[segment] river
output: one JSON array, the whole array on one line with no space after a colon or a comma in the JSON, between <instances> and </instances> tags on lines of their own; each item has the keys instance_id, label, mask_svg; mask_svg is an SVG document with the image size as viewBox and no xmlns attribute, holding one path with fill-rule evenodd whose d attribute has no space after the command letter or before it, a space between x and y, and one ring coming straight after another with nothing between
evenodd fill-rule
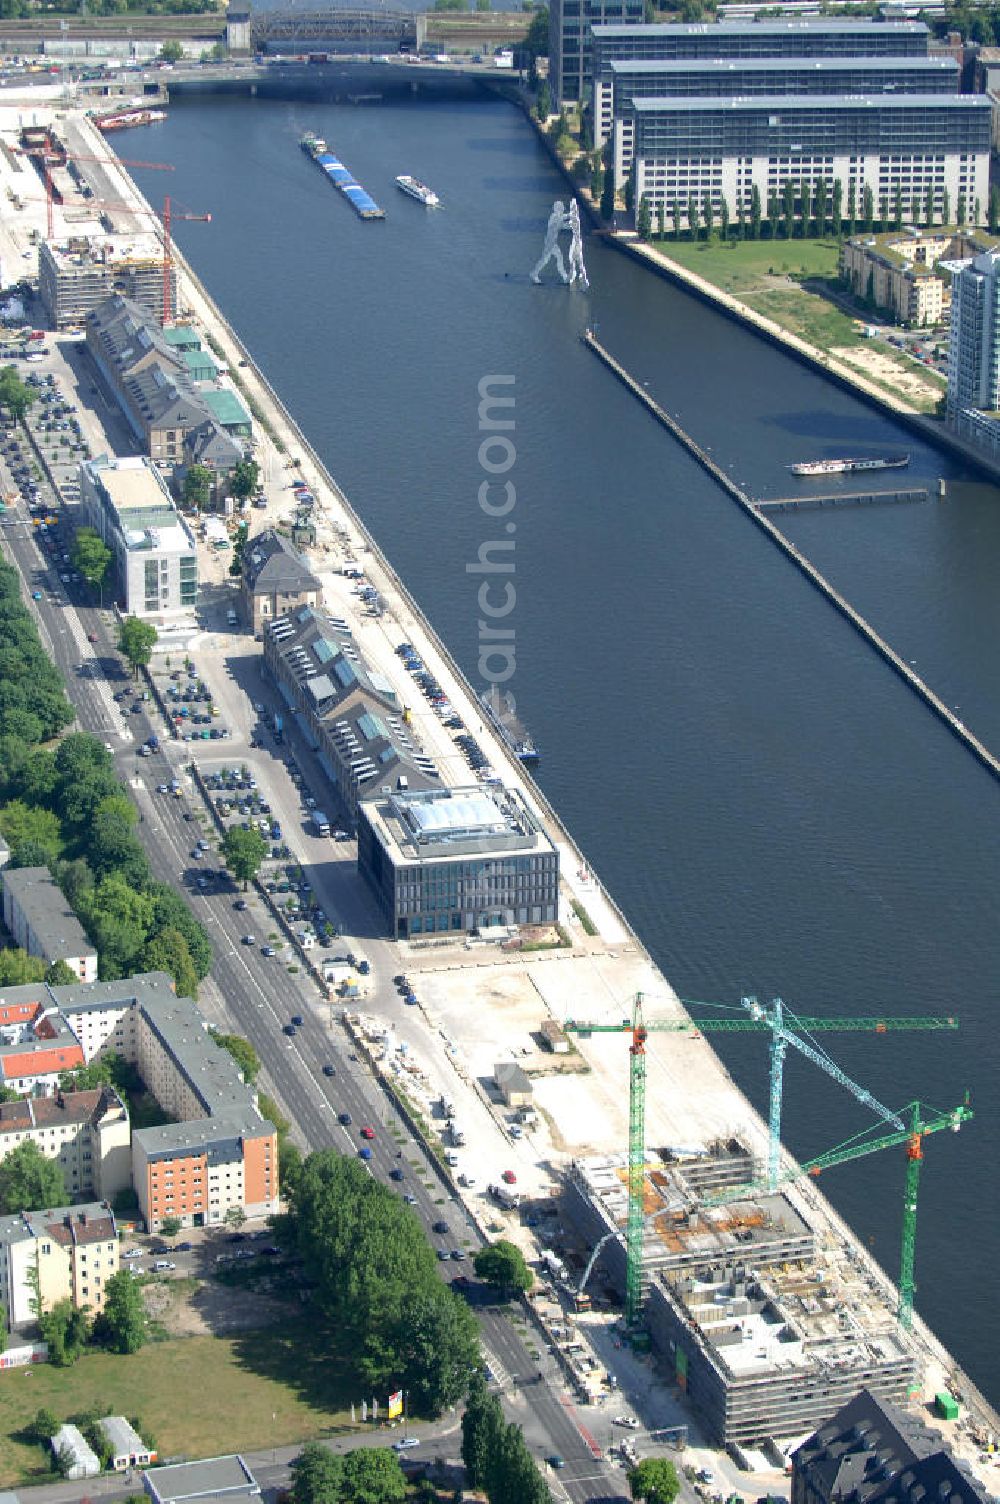
<instances>
[{"instance_id":1,"label":"river","mask_svg":"<svg viewBox=\"0 0 1000 1504\"><path fill-rule=\"evenodd\" d=\"M846 450L910 452L907 485L950 481L947 502L780 518L788 533L995 750L1000 746L1000 703L995 691L1000 624L998 495L885 417L598 242L588 241L589 295L528 283L552 201L566 190L518 112L487 98L360 107L235 100L178 103L166 123L141 133L142 157L176 163L171 195L212 224L177 223L177 241L470 677L478 679L477 579L465 567L497 532L478 506L478 382L489 374L515 377L516 693L520 712L543 751L539 782L681 996L735 1002L747 988L815 1014L958 1013L959 1035L832 1035L825 1042L843 1068L895 1108L917 1098L948 1108L970 1087L977 1118L962 1135L928 1139L917 1246L918 1308L993 1401L1000 1401L1000 1369L988 1292L1000 1252L997 1173L988 1150L1000 1130L994 1017L1000 946L995 916L1000 860L994 782L578 341L587 324L753 495L787 495L791 461ZM897 1272L905 1159L897 1150L827 1174L822 1185L890 1271ZM786 1142L800 1156L828 1148L868 1123L859 1106L825 1077L793 1057L786 1066ZM385 223L361 224L296 145L303 129L318 130L389 213ZM766 1050L753 1037L719 1047L757 1106L766 1107ZM431 214L393 188L396 173L412 172L438 191L446 207ZM154 203L164 193L162 174L134 173Z\"/></svg>"}]
</instances>

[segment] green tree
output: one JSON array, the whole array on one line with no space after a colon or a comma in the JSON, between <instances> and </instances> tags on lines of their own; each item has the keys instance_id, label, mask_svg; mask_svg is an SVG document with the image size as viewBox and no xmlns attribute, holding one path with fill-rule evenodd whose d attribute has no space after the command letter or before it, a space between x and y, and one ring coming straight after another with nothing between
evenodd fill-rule
<instances>
[{"instance_id":1,"label":"green tree","mask_svg":"<svg viewBox=\"0 0 1000 1504\"><path fill-rule=\"evenodd\" d=\"M247 1220L246 1214L241 1206L234 1204L227 1209L224 1220L226 1226L235 1231L239 1231L245 1224Z\"/></svg>"},{"instance_id":2,"label":"green tree","mask_svg":"<svg viewBox=\"0 0 1000 1504\"><path fill-rule=\"evenodd\" d=\"M932 227L934 223L934 207L935 201L933 184L928 184L925 195L924 210L924 222L927 227ZM997 193L998 205L998 225L1000 225L1000 190L994 189L990 196L992 204L993 193Z\"/></svg>"},{"instance_id":3,"label":"green tree","mask_svg":"<svg viewBox=\"0 0 1000 1504\"><path fill-rule=\"evenodd\" d=\"M640 200L636 220L636 229L640 239L646 241L650 239L652 224L652 212L648 196L644 194Z\"/></svg>"},{"instance_id":4,"label":"green tree","mask_svg":"<svg viewBox=\"0 0 1000 1504\"><path fill-rule=\"evenodd\" d=\"M8 1344L8 1315L6 1305L0 1301L0 1356L5 1352Z\"/></svg>"},{"instance_id":5,"label":"green tree","mask_svg":"<svg viewBox=\"0 0 1000 1504\"><path fill-rule=\"evenodd\" d=\"M627 1478L632 1499L646 1501L646 1504L672 1504L680 1490L680 1481L673 1463L667 1459L657 1458L646 1458L628 1472Z\"/></svg>"},{"instance_id":6,"label":"green tree","mask_svg":"<svg viewBox=\"0 0 1000 1504\"><path fill-rule=\"evenodd\" d=\"M0 1214L11 1214L63 1205L66 1201L66 1190L62 1170L56 1162L47 1158L32 1140L25 1140L7 1154L0 1164Z\"/></svg>"},{"instance_id":7,"label":"green tree","mask_svg":"<svg viewBox=\"0 0 1000 1504\"><path fill-rule=\"evenodd\" d=\"M533 1276L520 1249L508 1240L502 1239L479 1250L473 1259L476 1274L505 1298L515 1291L523 1293L529 1290L533 1283Z\"/></svg>"},{"instance_id":8,"label":"green tree","mask_svg":"<svg viewBox=\"0 0 1000 1504\"><path fill-rule=\"evenodd\" d=\"M36 1413L29 1425L28 1429L31 1439L38 1444L46 1445L59 1429L59 1422L53 1412L42 1406Z\"/></svg>"},{"instance_id":9,"label":"green tree","mask_svg":"<svg viewBox=\"0 0 1000 1504\"><path fill-rule=\"evenodd\" d=\"M31 855L46 854L46 860L38 865L53 865L62 848L62 831L58 816L52 810L30 806L19 800L12 800L0 812L0 828L11 851L17 856L24 847L31 847ZM31 865L36 863L18 861L18 865Z\"/></svg>"},{"instance_id":10,"label":"green tree","mask_svg":"<svg viewBox=\"0 0 1000 1504\"><path fill-rule=\"evenodd\" d=\"M833 184L832 201L832 234L838 240L842 238L843 230L843 182L838 178Z\"/></svg>"},{"instance_id":11,"label":"green tree","mask_svg":"<svg viewBox=\"0 0 1000 1504\"><path fill-rule=\"evenodd\" d=\"M551 90L547 80L544 79L540 81L536 97L535 112L537 119L544 124L552 113L552 99Z\"/></svg>"},{"instance_id":12,"label":"green tree","mask_svg":"<svg viewBox=\"0 0 1000 1504\"><path fill-rule=\"evenodd\" d=\"M58 959L45 970L44 980L47 985L52 987L73 985L79 982L79 977L63 959Z\"/></svg>"},{"instance_id":13,"label":"green tree","mask_svg":"<svg viewBox=\"0 0 1000 1504\"><path fill-rule=\"evenodd\" d=\"M702 208L702 212L707 240L711 240L713 234L714 224L714 207L711 195L707 193L703 197Z\"/></svg>"},{"instance_id":14,"label":"green tree","mask_svg":"<svg viewBox=\"0 0 1000 1504\"><path fill-rule=\"evenodd\" d=\"M790 240L794 234L795 211L795 186L791 179L786 179L783 185L782 195L783 232L785 240Z\"/></svg>"},{"instance_id":15,"label":"green tree","mask_svg":"<svg viewBox=\"0 0 1000 1504\"><path fill-rule=\"evenodd\" d=\"M69 1297L57 1302L50 1310L39 1314L38 1325L42 1338L48 1345L50 1362L57 1367L73 1365L85 1348L89 1335L90 1325L86 1312L75 1307Z\"/></svg>"},{"instance_id":16,"label":"green tree","mask_svg":"<svg viewBox=\"0 0 1000 1504\"><path fill-rule=\"evenodd\" d=\"M720 235L724 244L728 241L730 232L730 212L726 198L723 195L720 205Z\"/></svg>"},{"instance_id":17,"label":"green tree","mask_svg":"<svg viewBox=\"0 0 1000 1504\"><path fill-rule=\"evenodd\" d=\"M193 464L187 468L183 480L181 496L183 503L197 512L201 511L208 503L214 478L212 470L208 467L200 464Z\"/></svg>"},{"instance_id":18,"label":"green tree","mask_svg":"<svg viewBox=\"0 0 1000 1504\"><path fill-rule=\"evenodd\" d=\"M9 365L0 370L0 405L8 410L16 423L22 422L27 412L37 399L37 393L32 387L21 381L14 366Z\"/></svg>"},{"instance_id":19,"label":"green tree","mask_svg":"<svg viewBox=\"0 0 1000 1504\"><path fill-rule=\"evenodd\" d=\"M195 918L182 896L164 884L153 882L146 885L146 893L153 903L153 930L158 931L170 928L178 930L184 937L196 975L200 980L207 976L211 968L213 957L212 947L206 930Z\"/></svg>"},{"instance_id":20,"label":"green tree","mask_svg":"<svg viewBox=\"0 0 1000 1504\"><path fill-rule=\"evenodd\" d=\"M180 62L184 55L184 49L180 42L172 39L164 42L161 46L159 52L159 57L164 61L172 63Z\"/></svg>"},{"instance_id":21,"label":"green tree","mask_svg":"<svg viewBox=\"0 0 1000 1504\"><path fill-rule=\"evenodd\" d=\"M44 960L30 955L21 948L0 949L0 987L20 986L40 982L44 979L46 968Z\"/></svg>"},{"instance_id":22,"label":"green tree","mask_svg":"<svg viewBox=\"0 0 1000 1504\"><path fill-rule=\"evenodd\" d=\"M864 234L869 236L873 233L875 208L873 191L869 185L865 185L862 197L862 226Z\"/></svg>"},{"instance_id":23,"label":"green tree","mask_svg":"<svg viewBox=\"0 0 1000 1504\"><path fill-rule=\"evenodd\" d=\"M902 227L904 212L903 197L901 185L897 182L893 198L893 208L892 212L893 226L894 230L899 231Z\"/></svg>"},{"instance_id":24,"label":"green tree","mask_svg":"<svg viewBox=\"0 0 1000 1504\"><path fill-rule=\"evenodd\" d=\"M291 1481L290 1496L292 1504L343 1504L343 1459L316 1441L306 1445L290 1466Z\"/></svg>"},{"instance_id":25,"label":"green tree","mask_svg":"<svg viewBox=\"0 0 1000 1504\"><path fill-rule=\"evenodd\" d=\"M140 964L143 971L164 971L174 979L176 995L197 1000L198 992L198 978L186 940L180 931L170 926L151 935L147 941Z\"/></svg>"},{"instance_id":26,"label":"green tree","mask_svg":"<svg viewBox=\"0 0 1000 1504\"><path fill-rule=\"evenodd\" d=\"M698 236L698 209L696 195L692 192L688 194L687 207L687 226L690 240L697 240Z\"/></svg>"},{"instance_id":27,"label":"green tree","mask_svg":"<svg viewBox=\"0 0 1000 1504\"><path fill-rule=\"evenodd\" d=\"M754 184L751 191L750 212L750 238L755 241L760 239L761 233L762 208L759 188Z\"/></svg>"},{"instance_id":28,"label":"green tree","mask_svg":"<svg viewBox=\"0 0 1000 1504\"><path fill-rule=\"evenodd\" d=\"M228 483L231 494L238 500L247 500L256 493L259 483L259 466L255 460L245 458L238 463L229 474Z\"/></svg>"},{"instance_id":29,"label":"green tree","mask_svg":"<svg viewBox=\"0 0 1000 1504\"><path fill-rule=\"evenodd\" d=\"M182 1229L182 1223L180 1218L176 1216L168 1216L163 1219L160 1224L160 1232L162 1236L170 1240L176 1237Z\"/></svg>"},{"instance_id":30,"label":"green tree","mask_svg":"<svg viewBox=\"0 0 1000 1504\"><path fill-rule=\"evenodd\" d=\"M773 188L769 188L767 204L767 238L773 240L777 238L779 221L781 217L781 204L777 191Z\"/></svg>"},{"instance_id":31,"label":"green tree","mask_svg":"<svg viewBox=\"0 0 1000 1504\"><path fill-rule=\"evenodd\" d=\"M268 853L268 844L259 831L252 829L246 830L236 826L227 830L220 847L225 863L236 879L242 883L245 891L250 881L255 877Z\"/></svg>"},{"instance_id":32,"label":"green tree","mask_svg":"<svg viewBox=\"0 0 1000 1504\"><path fill-rule=\"evenodd\" d=\"M946 187L943 192L942 205L942 225L948 227L951 222L951 203L949 190Z\"/></svg>"},{"instance_id":33,"label":"green tree","mask_svg":"<svg viewBox=\"0 0 1000 1504\"><path fill-rule=\"evenodd\" d=\"M133 678L137 675L139 668L149 664L158 635L155 627L150 623L133 616L125 619L120 625L118 647L132 668Z\"/></svg>"},{"instance_id":34,"label":"green tree","mask_svg":"<svg viewBox=\"0 0 1000 1504\"><path fill-rule=\"evenodd\" d=\"M379 1380L388 1381L397 1373L416 1410L435 1415L460 1401L466 1391L470 1375L480 1361L478 1326L467 1304L448 1286L436 1280L427 1282L403 1302L366 1347L361 1367L375 1385Z\"/></svg>"},{"instance_id":35,"label":"green tree","mask_svg":"<svg viewBox=\"0 0 1000 1504\"><path fill-rule=\"evenodd\" d=\"M679 241L681 237L682 223L682 213L679 199L675 196L672 202L671 214L672 218L674 239Z\"/></svg>"},{"instance_id":36,"label":"green tree","mask_svg":"<svg viewBox=\"0 0 1000 1504\"><path fill-rule=\"evenodd\" d=\"M821 238L825 236L827 227L828 199L827 184L825 178L820 178L815 186L814 203L816 228L816 234Z\"/></svg>"},{"instance_id":37,"label":"green tree","mask_svg":"<svg viewBox=\"0 0 1000 1504\"><path fill-rule=\"evenodd\" d=\"M466 1405L462 1420L461 1454L470 1488L478 1490L484 1487L488 1473L490 1457L495 1450L504 1424L503 1412L498 1400L490 1394L482 1370L477 1369L470 1381Z\"/></svg>"},{"instance_id":38,"label":"green tree","mask_svg":"<svg viewBox=\"0 0 1000 1504\"><path fill-rule=\"evenodd\" d=\"M801 223L800 232L803 239L812 233L812 184L810 180L804 178L800 185L801 211Z\"/></svg>"},{"instance_id":39,"label":"green tree","mask_svg":"<svg viewBox=\"0 0 1000 1504\"><path fill-rule=\"evenodd\" d=\"M591 195L595 203L599 203L603 195L605 179L605 170L599 156L593 166L590 183Z\"/></svg>"},{"instance_id":40,"label":"green tree","mask_svg":"<svg viewBox=\"0 0 1000 1504\"><path fill-rule=\"evenodd\" d=\"M141 1288L128 1269L121 1269L106 1280L104 1309L95 1325L95 1335L107 1347L121 1355L138 1352L148 1339L148 1325Z\"/></svg>"},{"instance_id":41,"label":"green tree","mask_svg":"<svg viewBox=\"0 0 1000 1504\"><path fill-rule=\"evenodd\" d=\"M964 230L967 222L967 200L964 192L960 192L957 201L957 226L960 231Z\"/></svg>"},{"instance_id":42,"label":"green tree","mask_svg":"<svg viewBox=\"0 0 1000 1504\"><path fill-rule=\"evenodd\" d=\"M344 1496L349 1504L401 1504L406 1495L406 1484L398 1456L388 1448L356 1448L344 1456L342 1473Z\"/></svg>"},{"instance_id":43,"label":"green tree","mask_svg":"<svg viewBox=\"0 0 1000 1504\"><path fill-rule=\"evenodd\" d=\"M599 207L602 219L609 224L613 222L615 209L615 188L614 173L613 168L606 170L603 189Z\"/></svg>"},{"instance_id":44,"label":"green tree","mask_svg":"<svg viewBox=\"0 0 1000 1504\"><path fill-rule=\"evenodd\" d=\"M77 528L71 553L74 566L92 586L103 594L103 587L112 559L112 552L93 529L85 527Z\"/></svg>"},{"instance_id":45,"label":"green tree","mask_svg":"<svg viewBox=\"0 0 1000 1504\"><path fill-rule=\"evenodd\" d=\"M230 1053L236 1062L247 1084L252 1086L259 1074L262 1065L258 1055L252 1044L243 1037L232 1034L225 1034L212 1030L212 1036L216 1044Z\"/></svg>"},{"instance_id":46,"label":"green tree","mask_svg":"<svg viewBox=\"0 0 1000 1504\"><path fill-rule=\"evenodd\" d=\"M541 5L534 11L525 37L521 45L523 50L534 60L541 56L549 56L549 13L547 5Z\"/></svg>"}]
</instances>

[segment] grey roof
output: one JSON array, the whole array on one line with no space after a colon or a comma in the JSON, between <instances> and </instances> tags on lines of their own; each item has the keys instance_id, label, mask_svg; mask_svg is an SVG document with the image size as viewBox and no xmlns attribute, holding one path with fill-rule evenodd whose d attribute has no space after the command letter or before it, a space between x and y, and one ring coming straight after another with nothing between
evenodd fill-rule
<instances>
[{"instance_id":1,"label":"grey roof","mask_svg":"<svg viewBox=\"0 0 1000 1504\"><path fill-rule=\"evenodd\" d=\"M157 1504L179 1504L183 1501L203 1499L237 1500L260 1495L260 1488L244 1459L238 1454L150 1469L143 1474L144 1485Z\"/></svg>"},{"instance_id":2,"label":"grey roof","mask_svg":"<svg viewBox=\"0 0 1000 1504\"><path fill-rule=\"evenodd\" d=\"M779 57L708 57L695 59L687 58L633 58L608 61L607 67L614 76L632 73L656 73L686 75L708 72L726 73L780 71L790 73L806 70L833 74L857 70L925 73L936 72L954 75L957 87L959 68L955 57L923 57L910 55L899 57L884 57L877 55L821 57L809 56L791 56L783 54Z\"/></svg>"},{"instance_id":3,"label":"grey roof","mask_svg":"<svg viewBox=\"0 0 1000 1504\"><path fill-rule=\"evenodd\" d=\"M233 1145L245 1137L259 1137L272 1127L257 1110L255 1096L244 1082L231 1055L215 1043L195 1002L174 996L172 980L163 972L151 972L114 982L100 982L49 989L58 1006L71 1016L74 1012L100 1010L116 1003L141 1009L146 1022L202 1106L205 1116L178 1123L171 1123L135 1131L131 1141L152 1159L169 1157L179 1151L203 1146L211 1158L230 1159Z\"/></svg>"},{"instance_id":4,"label":"grey roof","mask_svg":"<svg viewBox=\"0 0 1000 1504\"><path fill-rule=\"evenodd\" d=\"M274 529L267 529L246 543L243 554L244 578L247 585L256 594L314 592L321 592L321 583L302 556L289 541Z\"/></svg>"},{"instance_id":5,"label":"grey roof","mask_svg":"<svg viewBox=\"0 0 1000 1504\"><path fill-rule=\"evenodd\" d=\"M499 1088L521 1092L531 1093L533 1089L531 1080L521 1066L515 1062L501 1062L494 1066L494 1077Z\"/></svg>"},{"instance_id":6,"label":"grey roof","mask_svg":"<svg viewBox=\"0 0 1000 1504\"><path fill-rule=\"evenodd\" d=\"M719 35L750 35L799 33L804 35L830 32L846 36L863 33L930 34L926 23L918 21L892 21L875 23L869 20L816 18L792 18L777 20L724 22L720 23L656 23L649 25L638 23L610 23L593 25L592 32L595 38L622 36L650 36L659 32L682 36Z\"/></svg>"},{"instance_id":7,"label":"grey roof","mask_svg":"<svg viewBox=\"0 0 1000 1504\"><path fill-rule=\"evenodd\" d=\"M886 111L969 110L987 113L992 111L992 103L987 96L971 96L911 93L899 95L887 94L842 97L819 95L767 95L740 97L701 96L673 97L653 96L635 99L633 107L637 113L654 113L658 111L698 112L713 109L721 111L735 111L743 109L790 111L799 110L818 111Z\"/></svg>"},{"instance_id":8,"label":"grey roof","mask_svg":"<svg viewBox=\"0 0 1000 1504\"><path fill-rule=\"evenodd\" d=\"M96 957L96 948L89 942L82 926L47 867L42 866L3 870L2 885L23 913L43 948L46 959L53 961L58 958L91 956Z\"/></svg>"},{"instance_id":9,"label":"grey roof","mask_svg":"<svg viewBox=\"0 0 1000 1504\"><path fill-rule=\"evenodd\" d=\"M83 1467L95 1473L100 1472L100 1462L78 1428L70 1422L63 1424L51 1439L51 1447L56 1456L66 1447L72 1453L74 1465Z\"/></svg>"},{"instance_id":10,"label":"grey roof","mask_svg":"<svg viewBox=\"0 0 1000 1504\"><path fill-rule=\"evenodd\" d=\"M244 447L239 441L224 431L214 418L209 418L185 434L185 448L189 463L202 463L219 470L233 467L244 458Z\"/></svg>"},{"instance_id":11,"label":"grey roof","mask_svg":"<svg viewBox=\"0 0 1000 1504\"><path fill-rule=\"evenodd\" d=\"M987 1494L960 1467L944 1445L941 1436L917 1418L863 1389L795 1451L792 1461L797 1476L807 1478L810 1494L829 1504L912 1504L932 1497L940 1504L983 1504Z\"/></svg>"},{"instance_id":12,"label":"grey roof","mask_svg":"<svg viewBox=\"0 0 1000 1504\"><path fill-rule=\"evenodd\" d=\"M118 371L126 371L153 352L165 366L174 368L179 374L184 372L184 364L179 354L167 343L154 317L136 303L118 294L114 294L101 303L88 315L87 324L100 343L104 354Z\"/></svg>"},{"instance_id":13,"label":"grey roof","mask_svg":"<svg viewBox=\"0 0 1000 1504\"><path fill-rule=\"evenodd\" d=\"M140 1452L149 1452L150 1449L124 1416L107 1416L99 1420L98 1424L117 1455L129 1455Z\"/></svg>"}]
</instances>

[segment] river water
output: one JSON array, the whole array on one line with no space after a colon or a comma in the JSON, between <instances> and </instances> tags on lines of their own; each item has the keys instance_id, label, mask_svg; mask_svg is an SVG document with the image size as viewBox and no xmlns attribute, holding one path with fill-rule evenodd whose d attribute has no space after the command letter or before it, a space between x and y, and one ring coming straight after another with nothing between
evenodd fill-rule
<instances>
[{"instance_id":1,"label":"river water","mask_svg":"<svg viewBox=\"0 0 1000 1504\"><path fill-rule=\"evenodd\" d=\"M479 508L477 389L483 376L514 376L516 520L516 698L543 755L538 780L681 996L734 1003L747 988L816 1015L958 1013L959 1035L830 1035L825 1043L846 1071L895 1108L916 1098L949 1108L971 1088L977 1119L961 1134L928 1139L917 1248L918 1307L987 1393L1000 1401L1000 1369L989 1289L1000 1254L997 1174L989 1146L998 1136L996 996L1000 954L995 902L1000 883L996 784L578 341L587 324L753 495L788 495L792 460L840 452L910 452L907 485L950 481L947 502L781 518L788 533L987 742L1000 749L998 495L892 422L595 240L588 242L589 295L528 283L552 201L566 190L517 111L493 99L361 107L234 100L178 103L165 124L142 133L142 157L176 163L170 193L212 224L176 224L177 241L470 677L478 681L477 550L505 534ZM891 1272L897 1272L905 1160L899 1149L828 1173L822 1185ZM794 1055L786 1066L785 1140L801 1156L829 1148L869 1122L855 1101ZM305 128L318 130L389 213L385 223L361 224L296 145ZM725 1041L719 1049L756 1104L766 1109L766 1052L761 1038ZM432 184L446 207L433 214L398 194L392 178L405 170ZM161 173L135 173L154 203L164 190Z\"/></svg>"}]
</instances>

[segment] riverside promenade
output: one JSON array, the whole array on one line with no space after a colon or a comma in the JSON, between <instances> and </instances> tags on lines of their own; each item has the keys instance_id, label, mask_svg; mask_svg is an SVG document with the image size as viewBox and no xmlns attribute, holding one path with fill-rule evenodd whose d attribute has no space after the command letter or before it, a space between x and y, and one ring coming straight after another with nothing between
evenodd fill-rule
<instances>
[{"instance_id":1,"label":"riverside promenade","mask_svg":"<svg viewBox=\"0 0 1000 1504\"><path fill-rule=\"evenodd\" d=\"M364 559L365 572L387 603L386 619L398 635L412 641L469 724L477 701L475 692L284 405L254 363L252 353L228 325L212 299L175 248L174 255L182 287L179 302L219 345L239 386L254 403L262 449L271 465L309 480L324 521L347 531L353 556ZM578 897L596 926L607 985L600 991L595 982L598 973L571 959L536 963L535 975L569 972L584 983L573 999L574 1008L599 1016L625 993L641 967L639 986L653 998L681 1012L680 1004L609 895L600 886L589 863L530 776L487 728L481 737L494 766L502 771L505 781L522 790L558 843L567 896ZM714 1110L723 1124L745 1123L758 1153L768 1141L765 1127L703 1038L685 1043L683 1059L656 1046L650 1046L650 1110L676 1113L671 1134L659 1142L686 1141L691 1134L703 1134L706 1113ZM911 1338L924 1372L925 1395L950 1382L959 1388L983 1428L1000 1431L1000 1423L943 1346L918 1317ZM896 1307L894 1285L811 1181L794 1192L809 1208L809 1215L840 1242L848 1241L875 1281L888 1312ZM599 1048L582 1045L597 1088L602 1070ZM482 991L486 982L481 972L470 972L470 986ZM131 182L128 193L138 206L145 204ZM574 949L586 953L587 942L574 935ZM613 1087L621 1104L620 1075L615 1071ZM76 121L82 135L94 130L88 123ZM746 499L757 525L766 525ZM617 1129L612 1125L609 1140L618 1143Z\"/></svg>"}]
</instances>

